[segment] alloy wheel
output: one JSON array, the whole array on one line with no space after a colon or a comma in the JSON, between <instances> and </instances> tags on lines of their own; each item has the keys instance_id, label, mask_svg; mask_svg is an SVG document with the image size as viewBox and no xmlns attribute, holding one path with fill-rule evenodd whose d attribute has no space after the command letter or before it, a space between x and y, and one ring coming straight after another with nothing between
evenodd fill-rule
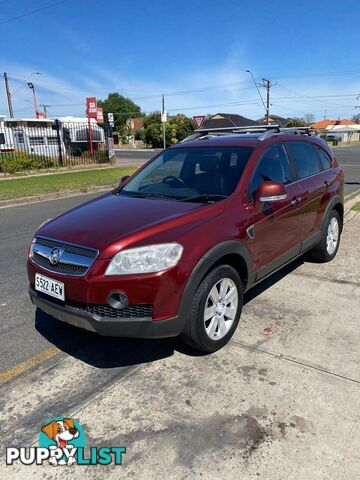
<instances>
[{"instance_id":1,"label":"alloy wheel","mask_svg":"<svg viewBox=\"0 0 360 480\"><path fill-rule=\"evenodd\" d=\"M339 237L339 224L337 218L333 217L332 217L328 226L327 233L326 242L326 246L328 254L331 255L335 252L337 245Z\"/></svg>"},{"instance_id":2,"label":"alloy wheel","mask_svg":"<svg viewBox=\"0 0 360 480\"><path fill-rule=\"evenodd\" d=\"M227 333L233 324L237 312L239 295L237 287L233 280L229 278L223 278L214 285L210 291L205 304L204 317L204 324L206 332L209 338L213 340L221 340Z\"/></svg>"}]
</instances>

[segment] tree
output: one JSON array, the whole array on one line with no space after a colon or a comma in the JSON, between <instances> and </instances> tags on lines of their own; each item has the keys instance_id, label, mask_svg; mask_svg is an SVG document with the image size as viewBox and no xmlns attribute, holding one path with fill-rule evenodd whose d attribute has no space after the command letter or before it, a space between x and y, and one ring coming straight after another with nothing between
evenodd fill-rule
<instances>
[{"instance_id":1,"label":"tree","mask_svg":"<svg viewBox=\"0 0 360 480\"><path fill-rule=\"evenodd\" d=\"M172 116L168 116L166 124L166 146L169 146L178 143L179 141L192 134L193 130L195 128L191 119L182 114ZM161 121L161 116L160 112L154 112L144 117L145 142L156 148L163 147L163 124Z\"/></svg>"},{"instance_id":2,"label":"tree","mask_svg":"<svg viewBox=\"0 0 360 480\"><path fill-rule=\"evenodd\" d=\"M360 114L357 114L353 116L351 120L355 123L358 124L360 124Z\"/></svg>"},{"instance_id":3,"label":"tree","mask_svg":"<svg viewBox=\"0 0 360 480\"><path fill-rule=\"evenodd\" d=\"M137 105L129 98L123 96L116 92L114 93L109 93L107 99L103 100L98 100L98 106L103 108L104 114L105 122L107 122L107 114L111 112L114 114L114 121L115 125L114 127L116 131L123 135L126 133L126 120L144 115L141 112L141 108Z\"/></svg>"},{"instance_id":4,"label":"tree","mask_svg":"<svg viewBox=\"0 0 360 480\"><path fill-rule=\"evenodd\" d=\"M304 122L308 124L312 124L316 122L315 121L316 119L314 114L308 113L306 114L304 114L303 118Z\"/></svg>"},{"instance_id":5,"label":"tree","mask_svg":"<svg viewBox=\"0 0 360 480\"><path fill-rule=\"evenodd\" d=\"M287 122L286 127L290 128L291 127L303 127L307 126L307 122L306 124L305 121L299 118L292 118Z\"/></svg>"}]
</instances>

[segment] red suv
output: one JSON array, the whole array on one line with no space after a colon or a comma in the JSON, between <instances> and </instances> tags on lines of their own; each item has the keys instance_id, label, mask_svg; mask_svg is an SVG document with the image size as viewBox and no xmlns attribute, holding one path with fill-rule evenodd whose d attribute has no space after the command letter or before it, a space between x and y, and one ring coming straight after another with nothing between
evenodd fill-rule
<instances>
[{"instance_id":1,"label":"red suv","mask_svg":"<svg viewBox=\"0 0 360 480\"><path fill-rule=\"evenodd\" d=\"M198 132L194 139L164 150L114 190L47 221L36 233L29 252L28 271L31 301L42 310L60 320L103 335L156 338L181 335L191 345L203 351L212 352L226 344L234 333L240 318L244 292L308 250L317 260L327 262L334 258L338 249L343 222L343 174L331 151L323 140L298 131L259 127L257 133L247 128L241 133L214 136L211 132Z\"/></svg>"}]
</instances>

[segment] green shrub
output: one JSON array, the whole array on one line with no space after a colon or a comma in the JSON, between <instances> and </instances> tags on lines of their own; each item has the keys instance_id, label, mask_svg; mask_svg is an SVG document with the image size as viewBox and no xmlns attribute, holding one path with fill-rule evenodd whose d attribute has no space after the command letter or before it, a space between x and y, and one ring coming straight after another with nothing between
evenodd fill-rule
<instances>
[{"instance_id":1,"label":"green shrub","mask_svg":"<svg viewBox=\"0 0 360 480\"><path fill-rule=\"evenodd\" d=\"M13 173L30 170L34 170L50 168L55 166L55 163L53 159L49 157L40 155L24 153L25 152L15 152L11 153L4 153L0 154L0 171L7 173Z\"/></svg>"}]
</instances>

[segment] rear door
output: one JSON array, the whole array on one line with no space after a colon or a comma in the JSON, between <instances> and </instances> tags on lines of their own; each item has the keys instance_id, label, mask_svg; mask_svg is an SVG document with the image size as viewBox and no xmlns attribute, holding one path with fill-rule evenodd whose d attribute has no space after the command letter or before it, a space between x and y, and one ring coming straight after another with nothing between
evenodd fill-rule
<instances>
[{"instance_id":1,"label":"rear door","mask_svg":"<svg viewBox=\"0 0 360 480\"><path fill-rule=\"evenodd\" d=\"M305 247L313 243L315 236L318 235L322 216L321 211L322 198L326 189L326 184L319 158L314 149L312 143L300 140L298 141L290 141L286 142L286 147L289 157L294 167L300 190L300 199L299 208L301 216L301 240L305 243Z\"/></svg>"},{"instance_id":2,"label":"rear door","mask_svg":"<svg viewBox=\"0 0 360 480\"><path fill-rule=\"evenodd\" d=\"M260 184L265 181L274 181L284 184L287 194L287 199L277 202L254 205L254 248L255 254L254 269L257 273L256 280L258 280L288 261L300 252L300 243L299 238L301 221L297 201L299 194L299 183L293 183L293 174L283 144L279 143L268 148L261 157L249 185L248 195L251 201Z\"/></svg>"}]
</instances>

